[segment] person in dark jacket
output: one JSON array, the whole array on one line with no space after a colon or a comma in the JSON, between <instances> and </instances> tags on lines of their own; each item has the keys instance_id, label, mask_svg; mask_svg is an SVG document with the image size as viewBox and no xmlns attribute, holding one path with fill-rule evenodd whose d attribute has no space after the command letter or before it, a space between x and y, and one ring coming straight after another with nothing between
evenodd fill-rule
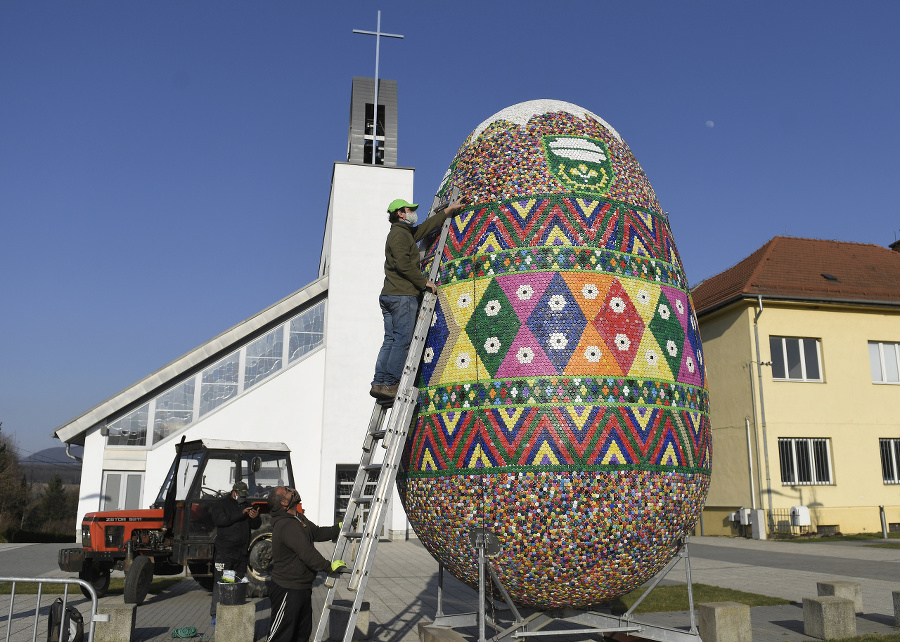
<instances>
[{"instance_id":1,"label":"person in dark jacket","mask_svg":"<svg viewBox=\"0 0 900 642\"><path fill-rule=\"evenodd\" d=\"M318 572L338 570L345 565L342 560L328 561L315 549L314 542L336 539L340 531L340 524L329 527L318 527L304 516L299 493L294 489L279 486L271 491L268 497L268 504L272 520L272 581L269 585L269 596L271 604L270 628L267 642L309 642L312 626L311 588Z\"/></svg>"},{"instance_id":2,"label":"person in dark jacket","mask_svg":"<svg viewBox=\"0 0 900 642\"><path fill-rule=\"evenodd\" d=\"M375 373L369 394L382 402L395 398L413 334L421 295L427 288L437 294L436 285L424 276L421 268L418 242L440 227L446 219L458 213L469 201L463 197L448 205L442 213L433 215L417 226L417 204L409 203L403 199L394 199L387 208L391 225L385 244L384 283L379 300L384 322L384 339L376 361Z\"/></svg>"},{"instance_id":3,"label":"person in dark jacket","mask_svg":"<svg viewBox=\"0 0 900 642\"><path fill-rule=\"evenodd\" d=\"M214 625L218 600L218 585L225 570L233 570L235 574L235 581L242 581L247 570L248 549L252 530L258 529L261 525L258 507L246 504L249 491L247 484L243 482L236 482L233 486L231 493L218 501L211 507L211 514L216 528L212 599L210 613Z\"/></svg>"}]
</instances>

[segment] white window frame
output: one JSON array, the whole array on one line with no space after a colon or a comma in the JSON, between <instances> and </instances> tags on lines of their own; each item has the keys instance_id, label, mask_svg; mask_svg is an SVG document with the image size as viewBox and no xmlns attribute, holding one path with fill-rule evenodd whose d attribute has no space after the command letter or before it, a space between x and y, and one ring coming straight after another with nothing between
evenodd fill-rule
<instances>
[{"instance_id":1,"label":"white window frame","mask_svg":"<svg viewBox=\"0 0 900 642\"><path fill-rule=\"evenodd\" d=\"M887 360L885 357L885 346L890 346L893 348L894 372L900 372L900 343L894 342L868 341L872 381L874 384L895 385L900 385L900 379L893 381L888 380L887 371ZM877 368L880 373L880 377L877 381L875 377L876 371L876 365L874 362L873 348L877 350L878 363Z\"/></svg>"},{"instance_id":2,"label":"white window frame","mask_svg":"<svg viewBox=\"0 0 900 642\"><path fill-rule=\"evenodd\" d=\"M805 485L834 485L834 478L832 468L832 459L830 449L830 438L778 438L780 471L782 479L782 485L788 486ZM799 471L803 462L802 454L798 453L797 445L801 442L805 443L807 454L806 463L811 477L811 481L799 481ZM818 470L816 463L816 445L824 445L826 462L825 470ZM785 465L784 458L787 450L791 458L790 467L791 479L785 479ZM827 480L823 479L822 473L827 474Z\"/></svg>"},{"instance_id":3,"label":"white window frame","mask_svg":"<svg viewBox=\"0 0 900 642\"><path fill-rule=\"evenodd\" d=\"M900 484L900 438L881 438L879 441L879 446L884 484L890 484L891 485Z\"/></svg>"},{"instance_id":4,"label":"white window frame","mask_svg":"<svg viewBox=\"0 0 900 642\"><path fill-rule=\"evenodd\" d=\"M102 480L101 492L99 500L101 511L127 510L140 509L143 501L144 481L145 483L144 472L140 471L120 470L104 470ZM135 477L139 478L139 487L136 505L126 505L127 495L128 481L130 477ZM117 506L107 505L110 477L119 475L119 482L118 495L119 501Z\"/></svg>"},{"instance_id":5,"label":"white window frame","mask_svg":"<svg viewBox=\"0 0 900 642\"><path fill-rule=\"evenodd\" d=\"M773 335L770 338L770 351L773 340L779 340L781 347L781 363L783 364L785 375L784 377L776 377L773 370L773 381L780 381L803 382L813 382L820 383L824 382L824 374L821 356L821 339L813 337L792 337ZM801 378L794 378L789 376L789 371L787 347L789 341L797 341L800 354ZM805 342L808 340L814 341L816 350L816 359L819 371L819 378L811 378L807 376ZM776 354L770 354L770 358L774 363Z\"/></svg>"}]
</instances>

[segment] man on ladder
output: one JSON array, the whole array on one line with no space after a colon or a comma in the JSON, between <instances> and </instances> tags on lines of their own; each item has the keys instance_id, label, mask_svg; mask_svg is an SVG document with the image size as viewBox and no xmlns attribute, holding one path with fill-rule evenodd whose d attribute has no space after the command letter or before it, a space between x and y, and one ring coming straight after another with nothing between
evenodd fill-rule
<instances>
[{"instance_id":1,"label":"man on ladder","mask_svg":"<svg viewBox=\"0 0 900 642\"><path fill-rule=\"evenodd\" d=\"M446 219L460 212L469 201L465 198L460 198L450 204L440 213L436 213L417 226L417 204L412 204L403 199L396 199L390 203L387 210L391 226L385 245L385 278L379 301L384 321L384 340L378 355L370 395L381 401L389 401L395 398L413 334L421 295L427 289L436 294L436 285L422 274L418 242L440 227Z\"/></svg>"}]
</instances>

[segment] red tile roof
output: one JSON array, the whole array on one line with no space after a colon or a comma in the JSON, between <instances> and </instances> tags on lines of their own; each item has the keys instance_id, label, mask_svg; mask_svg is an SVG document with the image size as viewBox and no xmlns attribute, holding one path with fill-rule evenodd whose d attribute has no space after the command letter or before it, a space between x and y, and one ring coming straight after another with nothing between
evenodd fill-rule
<instances>
[{"instance_id":1,"label":"red tile roof","mask_svg":"<svg viewBox=\"0 0 900 642\"><path fill-rule=\"evenodd\" d=\"M833 302L868 302L900 306L900 252L875 245L823 240L776 236L752 254L734 266L696 285L692 290L692 297L698 316L745 296Z\"/></svg>"}]
</instances>

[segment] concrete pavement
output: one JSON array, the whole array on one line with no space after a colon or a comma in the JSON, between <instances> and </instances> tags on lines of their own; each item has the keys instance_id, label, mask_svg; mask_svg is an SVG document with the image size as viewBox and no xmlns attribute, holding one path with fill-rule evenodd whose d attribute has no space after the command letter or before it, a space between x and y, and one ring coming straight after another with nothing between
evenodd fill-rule
<instances>
[{"instance_id":1,"label":"concrete pavement","mask_svg":"<svg viewBox=\"0 0 900 642\"><path fill-rule=\"evenodd\" d=\"M836 543L805 544L725 538L697 537L690 542L692 581L792 600L792 605L751 608L754 638L757 642L811 640L803 634L802 598L816 595L816 581L835 580L859 581L862 586L864 613L857 618L858 633L895 633L891 591L900 589L900 549L876 548L865 544L847 545ZM435 617L438 565L416 540L380 544L366 594L376 639L382 642L413 642L418 639L416 626L422 619ZM208 621L209 594L189 578L158 595L151 595L137 611L135 640L171 640L170 633L176 627L196 626L199 632L213 637L215 630ZM32 545L0 544L0 576L67 576L56 569L56 552L62 545ZM476 593L447 574L444 579L444 611L450 613L474 610ZM18 597L13 618L11 640L31 640L34 598ZM638 620L674 628L687 627L689 620L687 612L640 614ZM268 599L256 600L256 640L265 639L269 613ZM8 596L0 596L0 640L5 637L9 604ZM679 563L667 576L667 582L685 582L683 563ZM316 614L320 611L325 590L320 582L313 591ZM88 605L78 593L74 603L85 613ZM45 634L46 615L41 615L38 634ZM42 599L43 614L53 599ZM122 596L110 596L103 601L120 601ZM577 637L557 638L569 642L578 642ZM329 545L322 545L323 554L330 554Z\"/></svg>"}]
</instances>

